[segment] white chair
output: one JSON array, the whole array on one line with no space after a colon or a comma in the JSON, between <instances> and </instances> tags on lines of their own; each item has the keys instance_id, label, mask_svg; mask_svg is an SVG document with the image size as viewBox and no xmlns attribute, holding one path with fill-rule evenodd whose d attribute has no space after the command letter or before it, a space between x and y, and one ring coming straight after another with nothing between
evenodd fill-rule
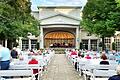
<instances>
[{"instance_id":1,"label":"white chair","mask_svg":"<svg viewBox=\"0 0 120 80\"><path fill-rule=\"evenodd\" d=\"M28 69L28 64L22 65L24 64L18 64L20 65L16 64L18 65L10 65L10 68L8 69L13 70L24 70Z\"/></svg>"},{"instance_id":2,"label":"white chair","mask_svg":"<svg viewBox=\"0 0 120 80\"><path fill-rule=\"evenodd\" d=\"M24 79L28 80L31 80L33 75L33 74L32 70L0 70L0 77L4 77L2 76L6 77L5 76L10 77L17 77L15 76L19 77L22 76L26 76L28 77ZM17 78L15 79L17 80ZM25 78L21 78L23 79ZM13 79L14 79L15 78L13 78Z\"/></svg>"},{"instance_id":3,"label":"white chair","mask_svg":"<svg viewBox=\"0 0 120 80\"><path fill-rule=\"evenodd\" d=\"M85 68L84 72L84 76L85 80L87 80L87 76L90 76L90 80L108 80L109 77L115 75L116 75L116 73L115 69L111 69L109 68L113 65L98 65L91 71L87 71Z\"/></svg>"},{"instance_id":4,"label":"white chair","mask_svg":"<svg viewBox=\"0 0 120 80\"><path fill-rule=\"evenodd\" d=\"M40 80L40 79L42 75L42 73L43 67L42 67L38 64L29 64L28 67L29 70L30 68L33 72L34 69L38 69L38 73L32 75L34 76L32 76L34 79L35 75L38 75L38 80Z\"/></svg>"},{"instance_id":5,"label":"white chair","mask_svg":"<svg viewBox=\"0 0 120 80\"><path fill-rule=\"evenodd\" d=\"M84 68L86 69L88 64L91 62L88 60L85 59L84 60L80 60L78 61L77 69L79 71L79 74L80 76L82 75L82 72L84 70ZM86 67L86 68L85 68Z\"/></svg>"},{"instance_id":6,"label":"white chair","mask_svg":"<svg viewBox=\"0 0 120 80\"><path fill-rule=\"evenodd\" d=\"M19 78L17 79L15 78L17 80L20 79L19 77L22 76L24 76L22 77L26 76L29 78L25 78L26 80L30 79L28 80L34 80L36 74L37 76L38 74L38 80L39 80L42 75L42 67L39 66L39 64L27 64L25 65L11 65L13 66L9 69L11 70L0 70L0 77L6 76L10 77L10 76L14 77L16 76ZM33 73L33 69L38 69L38 73L34 74ZM22 78L23 80L24 80L24 78ZM14 78L13 78L13 79L14 79Z\"/></svg>"},{"instance_id":7,"label":"white chair","mask_svg":"<svg viewBox=\"0 0 120 80\"><path fill-rule=\"evenodd\" d=\"M4 79L7 80L34 80L30 78L13 78L11 79Z\"/></svg>"},{"instance_id":8,"label":"white chair","mask_svg":"<svg viewBox=\"0 0 120 80\"><path fill-rule=\"evenodd\" d=\"M98 70L94 69L93 72L93 74L91 76L91 80L102 80L100 79L108 80L109 77L115 75L116 75L116 71L114 70Z\"/></svg>"}]
</instances>

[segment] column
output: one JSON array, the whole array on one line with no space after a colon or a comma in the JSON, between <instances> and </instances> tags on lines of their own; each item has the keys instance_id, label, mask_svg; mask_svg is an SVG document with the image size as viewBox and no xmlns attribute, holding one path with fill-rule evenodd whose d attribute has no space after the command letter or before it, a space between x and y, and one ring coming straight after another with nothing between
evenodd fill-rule
<instances>
[{"instance_id":1,"label":"column","mask_svg":"<svg viewBox=\"0 0 120 80\"><path fill-rule=\"evenodd\" d=\"M76 49L79 49L80 40L79 39L79 25L76 29Z\"/></svg>"},{"instance_id":2,"label":"column","mask_svg":"<svg viewBox=\"0 0 120 80\"><path fill-rule=\"evenodd\" d=\"M43 28L41 26L40 31L40 48L44 48L43 45L44 44L43 37Z\"/></svg>"},{"instance_id":3,"label":"column","mask_svg":"<svg viewBox=\"0 0 120 80\"><path fill-rule=\"evenodd\" d=\"M7 47L7 39L5 39L5 47Z\"/></svg>"},{"instance_id":4,"label":"column","mask_svg":"<svg viewBox=\"0 0 120 80\"><path fill-rule=\"evenodd\" d=\"M31 51L31 39L29 37L29 48Z\"/></svg>"},{"instance_id":5,"label":"column","mask_svg":"<svg viewBox=\"0 0 120 80\"><path fill-rule=\"evenodd\" d=\"M19 42L18 40L19 44L19 47L22 51L22 37L19 37Z\"/></svg>"},{"instance_id":6,"label":"column","mask_svg":"<svg viewBox=\"0 0 120 80\"><path fill-rule=\"evenodd\" d=\"M81 34L82 32L80 28L79 33L79 42L83 42L82 41L81 35L83 34Z\"/></svg>"},{"instance_id":7,"label":"column","mask_svg":"<svg viewBox=\"0 0 120 80\"><path fill-rule=\"evenodd\" d=\"M112 44L114 41L114 37L111 37L110 49L111 51L112 49Z\"/></svg>"},{"instance_id":8,"label":"column","mask_svg":"<svg viewBox=\"0 0 120 80\"><path fill-rule=\"evenodd\" d=\"M97 42L97 50L99 50L99 46L100 40L98 37Z\"/></svg>"},{"instance_id":9,"label":"column","mask_svg":"<svg viewBox=\"0 0 120 80\"><path fill-rule=\"evenodd\" d=\"M88 50L92 49L91 48L91 39L88 39Z\"/></svg>"}]
</instances>

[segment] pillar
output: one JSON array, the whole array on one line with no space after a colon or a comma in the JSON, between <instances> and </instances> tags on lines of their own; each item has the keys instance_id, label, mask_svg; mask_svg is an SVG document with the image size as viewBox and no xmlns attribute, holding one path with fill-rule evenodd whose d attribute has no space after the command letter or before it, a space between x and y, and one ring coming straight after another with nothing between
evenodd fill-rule
<instances>
[{"instance_id":1,"label":"pillar","mask_svg":"<svg viewBox=\"0 0 120 80\"><path fill-rule=\"evenodd\" d=\"M40 31L40 48L44 48L43 43L44 45L44 43L43 39L44 41L43 36L43 28L41 26Z\"/></svg>"},{"instance_id":2,"label":"pillar","mask_svg":"<svg viewBox=\"0 0 120 80\"><path fill-rule=\"evenodd\" d=\"M110 49L111 51L112 49L112 44L114 41L114 37L111 37Z\"/></svg>"},{"instance_id":3,"label":"pillar","mask_svg":"<svg viewBox=\"0 0 120 80\"><path fill-rule=\"evenodd\" d=\"M88 50L91 50L91 39L88 39Z\"/></svg>"},{"instance_id":4,"label":"pillar","mask_svg":"<svg viewBox=\"0 0 120 80\"><path fill-rule=\"evenodd\" d=\"M19 44L19 47L22 51L22 37L19 37L19 42L18 40Z\"/></svg>"},{"instance_id":5,"label":"pillar","mask_svg":"<svg viewBox=\"0 0 120 80\"><path fill-rule=\"evenodd\" d=\"M31 39L29 37L29 48L31 51Z\"/></svg>"},{"instance_id":6,"label":"pillar","mask_svg":"<svg viewBox=\"0 0 120 80\"><path fill-rule=\"evenodd\" d=\"M97 42L97 50L99 50L99 46L100 40L98 37Z\"/></svg>"},{"instance_id":7,"label":"pillar","mask_svg":"<svg viewBox=\"0 0 120 80\"><path fill-rule=\"evenodd\" d=\"M5 39L5 47L7 47L7 39Z\"/></svg>"},{"instance_id":8,"label":"pillar","mask_svg":"<svg viewBox=\"0 0 120 80\"><path fill-rule=\"evenodd\" d=\"M79 27L77 27L76 30L76 49L79 49L80 40L79 39Z\"/></svg>"}]
</instances>

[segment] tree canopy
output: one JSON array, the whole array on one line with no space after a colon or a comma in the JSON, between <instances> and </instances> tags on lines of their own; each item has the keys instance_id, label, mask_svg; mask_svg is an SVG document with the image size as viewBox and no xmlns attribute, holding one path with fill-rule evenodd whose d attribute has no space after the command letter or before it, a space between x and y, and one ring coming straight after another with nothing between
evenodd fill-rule
<instances>
[{"instance_id":1,"label":"tree canopy","mask_svg":"<svg viewBox=\"0 0 120 80\"><path fill-rule=\"evenodd\" d=\"M36 19L32 16L31 16L30 12L31 14L31 10L30 8L31 4L29 0L0 0L0 39L17 39L18 37L22 37L27 36L28 31L29 32L35 35L37 35L39 31L38 30L38 24L39 24L37 20L34 20Z\"/></svg>"},{"instance_id":2,"label":"tree canopy","mask_svg":"<svg viewBox=\"0 0 120 80\"><path fill-rule=\"evenodd\" d=\"M81 23L83 28L90 32L91 33L99 35L101 38L102 36L103 46L104 44L104 37L109 37L113 36L116 30L120 30L120 10L117 6L117 4L115 0L88 0L87 4L86 5L83 10L83 14Z\"/></svg>"},{"instance_id":3,"label":"tree canopy","mask_svg":"<svg viewBox=\"0 0 120 80\"><path fill-rule=\"evenodd\" d=\"M0 40L4 40L7 39L8 41L8 46L7 44L8 48L10 48L11 49L14 43L15 45L16 43L16 39L18 39L20 37L27 37L28 33L32 33L32 34L37 36L39 33L39 27L38 29L39 22L32 16L31 15L31 7L30 9L31 5L30 0L0 0Z\"/></svg>"},{"instance_id":4,"label":"tree canopy","mask_svg":"<svg viewBox=\"0 0 120 80\"><path fill-rule=\"evenodd\" d=\"M118 2L118 7L120 7L120 0L116 0L117 4Z\"/></svg>"}]
</instances>

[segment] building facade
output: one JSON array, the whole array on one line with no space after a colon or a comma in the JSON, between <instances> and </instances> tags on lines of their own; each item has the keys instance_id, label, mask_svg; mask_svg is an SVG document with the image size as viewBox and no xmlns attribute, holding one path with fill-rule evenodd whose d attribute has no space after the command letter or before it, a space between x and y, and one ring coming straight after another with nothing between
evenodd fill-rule
<instances>
[{"instance_id":1,"label":"building facade","mask_svg":"<svg viewBox=\"0 0 120 80\"><path fill-rule=\"evenodd\" d=\"M25 49L27 48L29 49L36 48L36 43L39 42L39 44L40 48L44 48L59 47L75 48L79 49L81 44L82 44L84 49L91 50L91 49L95 50L99 49L99 44L101 40L99 37L99 36L94 35L90 35L87 31L84 30L80 24L80 22L82 14L81 10L81 6L54 6L42 5L38 7L38 10L40 11L33 11L32 14L36 19L40 21L40 33L39 37L35 38L37 37L29 36L27 39L21 38L19 42L21 49ZM115 42L117 50L120 50L120 37L118 32L117 35L113 37L107 38L105 38L105 44L107 48L111 49L112 47L112 42Z\"/></svg>"},{"instance_id":2,"label":"building facade","mask_svg":"<svg viewBox=\"0 0 120 80\"><path fill-rule=\"evenodd\" d=\"M51 6L53 5L49 6L47 6L43 5L45 6L40 6L38 7L39 11L32 12L32 15L34 15L34 17L40 21L40 36L38 41L40 42L40 48L48 48L54 45L54 44L58 44L57 47L59 47L59 45L65 45L67 47L73 47L79 49L80 45L80 42L83 42L84 48L91 50L90 49L92 48L97 49L99 41L99 39L98 37L94 35L90 35L89 37L88 32L85 31L85 30L81 28L80 23L81 18L82 14L81 10L81 6ZM70 46L67 46L68 45Z\"/></svg>"}]
</instances>

